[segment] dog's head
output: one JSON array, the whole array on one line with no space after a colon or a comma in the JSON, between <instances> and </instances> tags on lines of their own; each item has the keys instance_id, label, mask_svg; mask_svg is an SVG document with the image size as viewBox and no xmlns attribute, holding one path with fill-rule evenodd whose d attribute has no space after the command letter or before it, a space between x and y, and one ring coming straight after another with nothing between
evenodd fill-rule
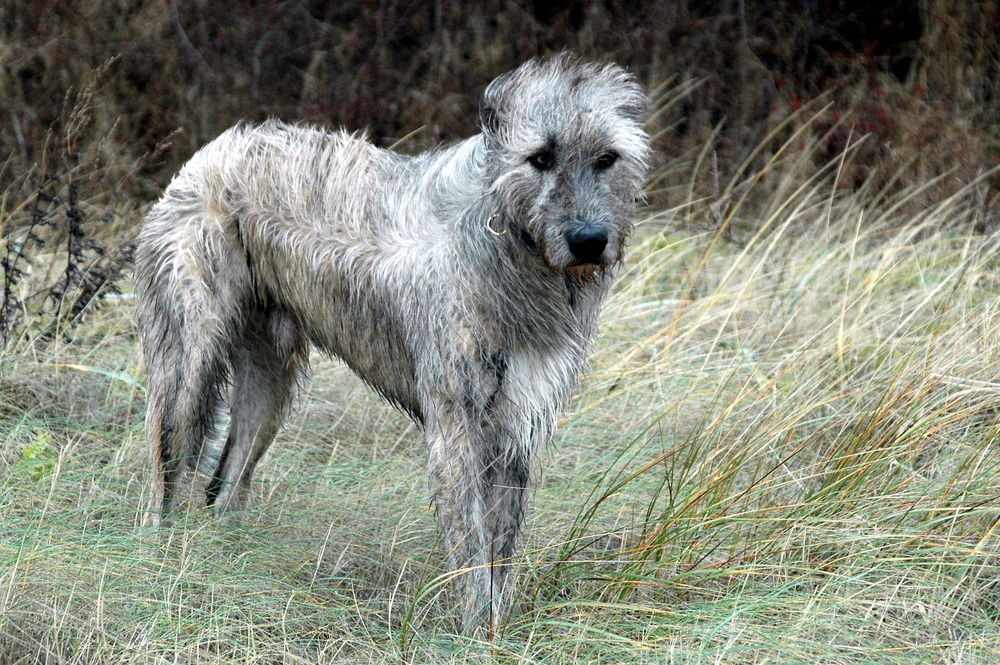
<instances>
[{"instance_id":1,"label":"dog's head","mask_svg":"<svg viewBox=\"0 0 1000 665\"><path fill-rule=\"evenodd\" d=\"M632 213L648 174L649 139L640 122L649 101L631 75L617 65L586 63L567 53L548 60L531 60L514 71L498 77L487 87L481 104L480 117L485 144L493 157L492 185L512 226L527 250L537 252L552 270L568 272L581 279L620 260L632 225Z\"/></svg>"}]
</instances>

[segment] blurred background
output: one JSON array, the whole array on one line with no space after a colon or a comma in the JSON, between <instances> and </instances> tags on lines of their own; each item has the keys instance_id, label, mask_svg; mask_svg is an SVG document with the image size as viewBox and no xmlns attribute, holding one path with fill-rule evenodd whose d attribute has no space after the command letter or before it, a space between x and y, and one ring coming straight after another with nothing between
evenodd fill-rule
<instances>
[{"instance_id":1,"label":"blurred background","mask_svg":"<svg viewBox=\"0 0 1000 665\"><path fill-rule=\"evenodd\" d=\"M1000 147L997 133L1000 11L996 2L973 0L893 0L877 3L848 0L583 0L559 3L389 0L352 2L162 0L148 3L123 0L7 0L0 9L0 156L6 161L0 185L10 185L41 161L48 136L68 120L67 106L110 58L114 60L98 80L90 127L80 138L79 150L101 141L104 164L129 171L142 164L132 183L134 195L151 199L192 152L235 122L270 117L367 130L374 143L414 150L475 133L478 95L492 78L534 56L570 49L588 58L615 61L627 66L653 92L665 83L678 99L653 119L661 158L694 157L708 145L721 178L738 166L778 124L814 100L812 132L825 136L826 158L868 134L865 149L851 155L861 180L877 167L892 173L905 166L918 181L946 172L965 180L996 163ZM170 148L144 159L166 141Z\"/></svg>"}]
</instances>

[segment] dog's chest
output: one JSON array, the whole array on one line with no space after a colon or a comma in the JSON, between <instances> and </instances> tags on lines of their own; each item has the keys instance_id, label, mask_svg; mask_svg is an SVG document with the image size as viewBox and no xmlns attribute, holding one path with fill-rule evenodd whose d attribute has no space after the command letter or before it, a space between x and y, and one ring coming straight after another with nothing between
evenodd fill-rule
<instances>
[{"instance_id":1,"label":"dog's chest","mask_svg":"<svg viewBox=\"0 0 1000 665\"><path fill-rule=\"evenodd\" d=\"M503 390L504 394L523 411L530 412L540 409L555 408L575 384L582 362L581 354L568 347L555 348L557 349L535 350L525 349L511 354L507 361Z\"/></svg>"}]
</instances>

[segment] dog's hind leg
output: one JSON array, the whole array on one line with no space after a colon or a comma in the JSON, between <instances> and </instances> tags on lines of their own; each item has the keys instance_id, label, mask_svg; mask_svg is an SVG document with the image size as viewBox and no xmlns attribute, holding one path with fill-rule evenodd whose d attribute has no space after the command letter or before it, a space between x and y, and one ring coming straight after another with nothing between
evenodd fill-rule
<instances>
[{"instance_id":1,"label":"dog's hind leg","mask_svg":"<svg viewBox=\"0 0 1000 665\"><path fill-rule=\"evenodd\" d=\"M241 331L231 353L232 381L230 430L215 473L207 489L208 505L214 506L217 514L246 504L251 477L256 465L275 437L290 408L297 382L303 374L308 358L308 344L291 315L276 306L248 313L245 329Z\"/></svg>"}]
</instances>

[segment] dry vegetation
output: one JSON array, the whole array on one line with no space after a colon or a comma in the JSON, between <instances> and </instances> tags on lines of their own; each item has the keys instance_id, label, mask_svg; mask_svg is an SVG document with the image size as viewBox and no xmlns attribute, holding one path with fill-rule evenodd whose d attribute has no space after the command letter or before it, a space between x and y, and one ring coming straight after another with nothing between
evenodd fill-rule
<instances>
[{"instance_id":1,"label":"dry vegetation","mask_svg":"<svg viewBox=\"0 0 1000 665\"><path fill-rule=\"evenodd\" d=\"M346 5L335 11L296 2L251 4L223 12L215 3L13 2L0 7L0 144L5 159L0 202L7 336L0 367L0 663L339 663L344 662L995 663L1000 653L1000 246L994 230L998 99L995 3L929 1L911 40L851 36L849 14L823 15L823 0L788 4L816 11L766 15L767 3L582 3L550 14L533 5L509 5L490 16L455 3ZM660 157L626 268L607 308L592 365L560 428L532 506L517 581L520 598L493 648L458 638L428 497L420 433L337 364L317 357L313 382L258 474L254 505L240 519L216 520L194 511L159 544L138 529L148 475L142 441L143 377L124 269L141 208L190 151L236 118L269 115L367 127L384 145L423 125L404 145L413 149L472 131L475 95L493 75L533 53L564 46L631 65L657 97L651 124ZM172 149L155 150L176 127ZM101 301L118 284L127 295Z\"/></svg>"},{"instance_id":2,"label":"dry vegetation","mask_svg":"<svg viewBox=\"0 0 1000 665\"><path fill-rule=\"evenodd\" d=\"M405 147L419 148L474 132L477 96L488 81L532 56L566 48L626 65L651 87L668 80L696 88L680 103L654 121L664 131L661 153L694 158L703 148L717 153L717 160L702 160L702 177L716 164L724 181L774 126L816 96L829 105L814 130L823 138L818 159L831 157L866 133L873 137L855 159L859 179L885 162L887 175L901 168L921 182L949 171L966 180L994 162L1000 149L996 128L1000 115L997 2L965 0L862 2L851 0L660 0L579 0L562 4L514 2L499 6L441 0L434 2L327 3L292 1L225 3L185 0L137 3L120 0L13 0L0 6L0 153L8 161L0 185L9 185L41 160L49 128L60 119L67 90L79 90L100 65L116 58L101 88L90 148L104 139L101 157L125 171L171 136L172 149L133 178L130 191L148 199L195 150L236 121L277 117L367 130L377 143L390 146L406 135Z\"/></svg>"}]
</instances>

